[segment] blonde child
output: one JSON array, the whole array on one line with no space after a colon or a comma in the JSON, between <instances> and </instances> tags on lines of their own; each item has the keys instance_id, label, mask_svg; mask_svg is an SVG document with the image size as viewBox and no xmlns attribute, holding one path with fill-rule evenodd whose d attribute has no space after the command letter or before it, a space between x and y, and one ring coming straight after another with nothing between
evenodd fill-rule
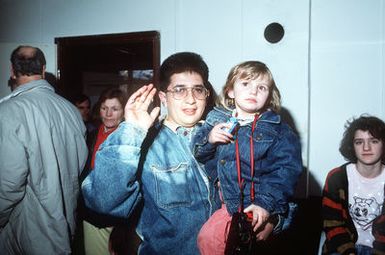
<instances>
[{"instance_id":1,"label":"blonde child","mask_svg":"<svg viewBox=\"0 0 385 255\"><path fill-rule=\"evenodd\" d=\"M201 254L224 254L232 215L241 210L250 215L251 224L257 240L265 240L273 229L272 219L276 219L278 215L287 213L289 199L292 195L298 178L302 170L301 149L298 137L288 125L282 122L279 114L280 106L280 94L269 69L264 63L256 61L247 61L233 67L230 72L222 92L222 107L216 107L208 115L205 122L195 135L193 152L198 161L205 164L207 171L214 173L212 177L218 179L222 197L222 208L215 212L202 228L198 236L198 244ZM228 119L235 119L239 125L228 124ZM235 126L234 130L229 131L230 125Z\"/></svg>"}]
</instances>

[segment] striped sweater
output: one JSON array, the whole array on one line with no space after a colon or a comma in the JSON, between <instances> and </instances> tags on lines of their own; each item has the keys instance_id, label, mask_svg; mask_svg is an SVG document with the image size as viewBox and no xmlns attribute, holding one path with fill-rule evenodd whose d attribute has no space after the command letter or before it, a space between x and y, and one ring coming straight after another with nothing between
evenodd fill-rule
<instances>
[{"instance_id":1,"label":"striped sweater","mask_svg":"<svg viewBox=\"0 0 385 255\"><path fill-rule=\"evenodd\" d=\"M342 255L352 254L356 254L355 245L357 238L357 232L349 212L348 189L348 184L346 168L347 163L330 171L326 179L326 180L323 192L322 204L323 228L326 234L326 239L323 248L323 254L338 253ZM385 254L385 199L384 201L381 214L373 221L372 228L372 233L376 239L373 243L373 254Z\"/></svg>"}]
</instances>

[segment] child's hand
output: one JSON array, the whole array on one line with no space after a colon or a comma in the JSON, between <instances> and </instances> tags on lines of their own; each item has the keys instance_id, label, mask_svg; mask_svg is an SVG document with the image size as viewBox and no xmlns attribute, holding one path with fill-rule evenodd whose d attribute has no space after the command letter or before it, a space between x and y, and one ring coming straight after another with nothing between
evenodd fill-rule
<instances>
[{"instance_id":1,"label":"child's hand","mask_svg":"<svg viewBox=\"0 0 385 255\"><path fill-rule=\"evenodd\" d=\"M253 216L252 224L253 228L253 231L256 232L262 225L266 223L269 217L269 212L263 208L259 206L252 204L245 209L244 208L244 213L252 212Z\"/></svg>"},{"instance_id":2,"label":"child's hand","mask_svg":"<svg viewBox=\"0 0 385 255\"><path fill-rule=\"evenodd\" d=\"M274 225L273 223L267 222L267 224L263 225L261 229L259 231L256 236L256 238L258 241L262 241L267 240L267 239L273 231L275 226Z\"/></svg>"},{"instance_id":3,"label":"child's hand","mask_svg":"<svg viewBox=\"0 0 385 255\"><path fill-rule=\"evenodd\" d=\"M208 139L209 143L213 144L220 143L228 143L232 141L233 139L233 135L222 129L225 127L227 127L230 125L225 123L221 123L216 125L215 125L208 135Z\"/></svg>"}]
</instances>

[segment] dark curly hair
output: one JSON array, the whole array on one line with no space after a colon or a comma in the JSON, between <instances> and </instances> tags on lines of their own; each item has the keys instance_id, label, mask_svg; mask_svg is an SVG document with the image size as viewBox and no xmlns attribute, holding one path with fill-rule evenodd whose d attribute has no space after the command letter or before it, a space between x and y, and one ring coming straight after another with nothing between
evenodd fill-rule
<instances>
[{"instance_id":1,"label":"dark curly hair","mask_svg":"<svg viewBox=\"0 0 385 255\"><path fill-rule=\"evenodd\" d=\"M26 75L26 76L39 75L43 74L44 67L46 64L46 60L43 52L39 48L25 45L21 45L14 50L11 55L10 59L14 73L17 77L21 76ZM28 51L29 48L32 51Z\"/></svg>"},{"instance_id":2,"label":"dark curly hair","mask_svg":"<svg viewBox=\"0 0 385 255\"><path fill-rule=\"evenodd\" d=\"M175 74L186 72L194 72L200 75L204 83L203 85L208 88L209 69L207 65L204 61L202 57L198 54L191 52L180 52L172 55L167 58L163 62L160 67L160 91L166 91L169 84L171 76Z\"/></svg>"},{"instance_id":3,"label":"dark curly hair","mask_svg":"<svg viewBox=\"0 0 385 255\"><path fill-rule=\"evenodd\" d=\"M354 137L357 130L367 131L374 137L382 141L383 145L385 145L385 123L380 119L376 117L367 115L363 115L358 118L351 121L347 121L345 125L345 130L342 141L341 141L339 150L343 157L347 160L351 162L356 163L357 159L354 148ZM385 163L385 151L383 148L382 154L381 161Z\"/></svg>"}]
</instances>

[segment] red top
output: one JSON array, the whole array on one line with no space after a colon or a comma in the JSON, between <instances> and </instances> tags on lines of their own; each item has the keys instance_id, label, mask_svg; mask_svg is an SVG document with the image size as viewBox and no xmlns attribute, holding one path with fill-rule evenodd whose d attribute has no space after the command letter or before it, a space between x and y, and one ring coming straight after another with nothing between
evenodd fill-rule
<instances>
[{"instance_id":1,"label":"red top","mask_svg":"<svg viewBox=\"0 0 385 255\"><path fill-rule=\"evenodd\" d=\"M91 160L91 169L94 169L94 165L95 157L96 153L99 148L99 147L107 138L117 127L114 128L107 131L104 131L104 126L105 125L101 124L98 130L98 131L95 144L93 150L93 152Z\"/></svg>"}]
</instances>

